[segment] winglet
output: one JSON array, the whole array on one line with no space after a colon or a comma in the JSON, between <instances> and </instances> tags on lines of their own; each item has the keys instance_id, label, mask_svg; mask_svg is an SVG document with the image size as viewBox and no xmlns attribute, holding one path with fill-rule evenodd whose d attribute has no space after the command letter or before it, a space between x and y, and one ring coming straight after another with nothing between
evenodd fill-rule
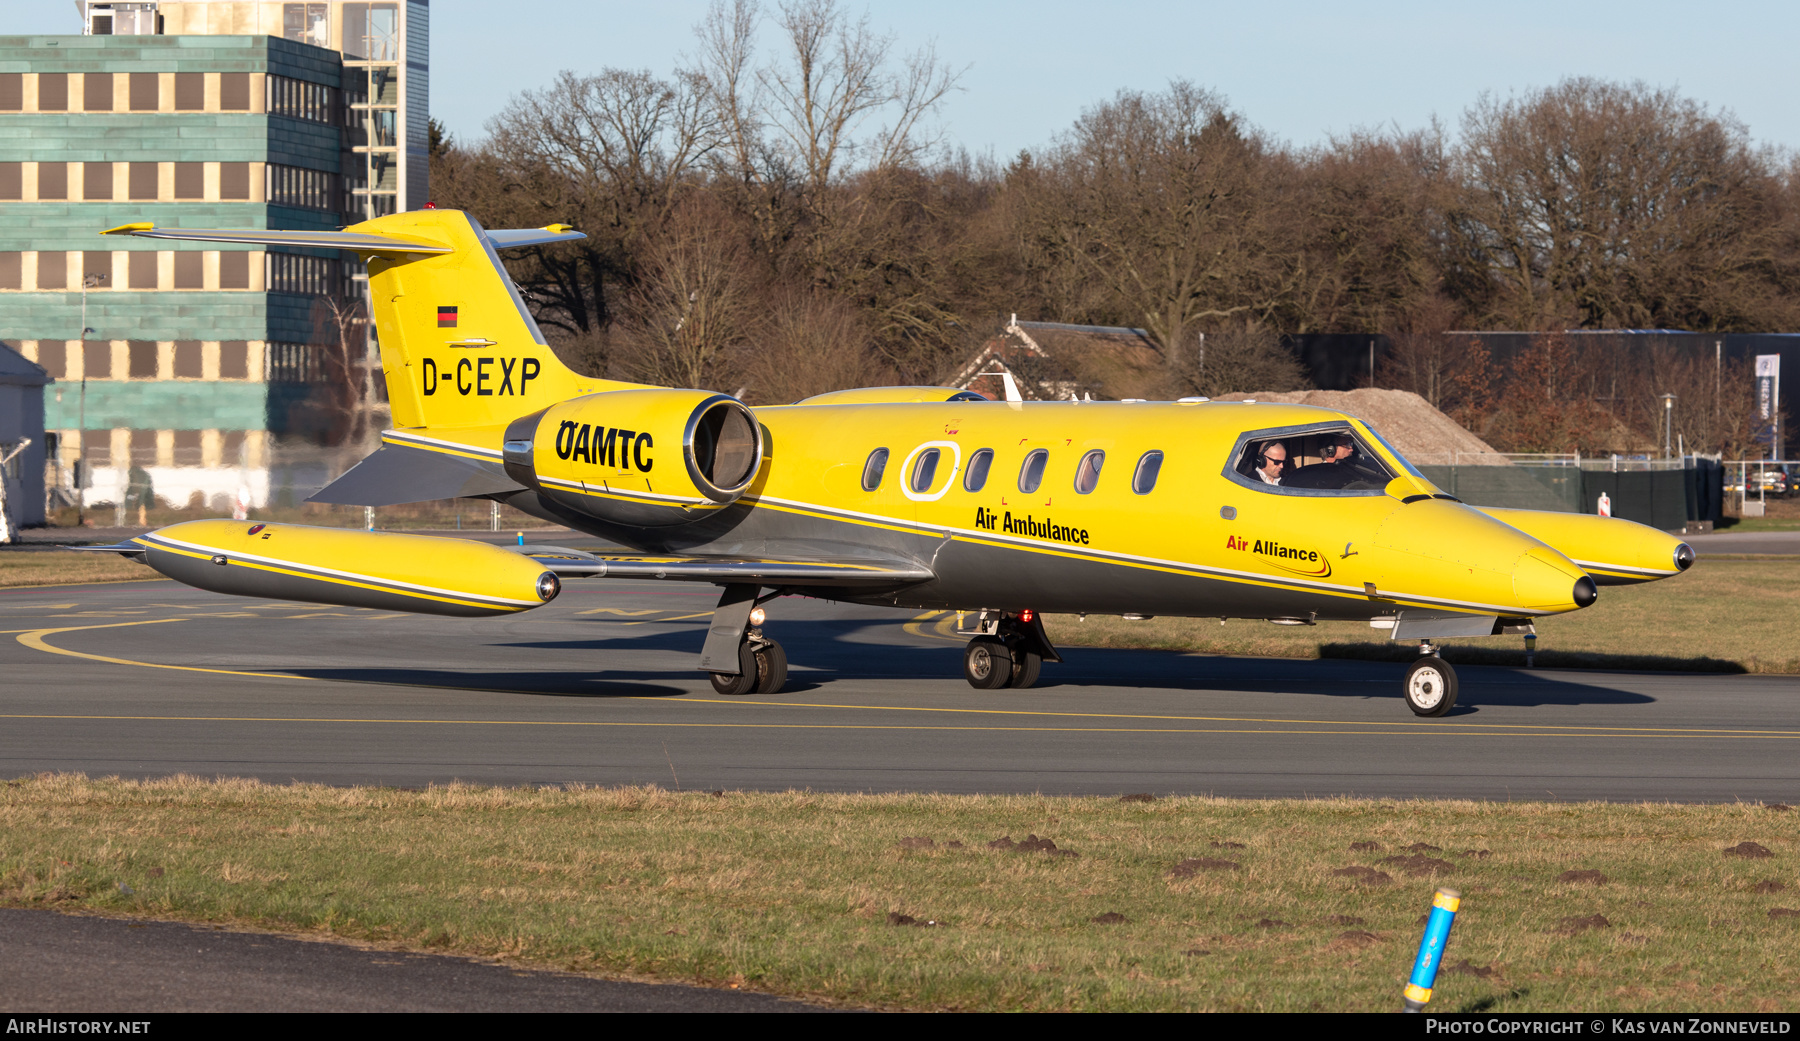
<instances>
[{"instance_id":1,"label":"winglet","mask_svg":"<svg viewBox=\"0 0 1800 1041\"><path fill-rule=\"evenodd\" d=\"M553 234L561 234L565 232L574 230L574 226L566 223L551 223L542 229Z\"/></svg>"},{"instance_id":2,"label":"winglet","mask_svg":"<svg viewBox=\"0 0 1800 1041\"><path fill-rule=\"evenodd\" d=\"M121 225L104 231L100 235L130 235L138 232L154 230L154 222L138 222Z\"/></svg>"}]
</instances>

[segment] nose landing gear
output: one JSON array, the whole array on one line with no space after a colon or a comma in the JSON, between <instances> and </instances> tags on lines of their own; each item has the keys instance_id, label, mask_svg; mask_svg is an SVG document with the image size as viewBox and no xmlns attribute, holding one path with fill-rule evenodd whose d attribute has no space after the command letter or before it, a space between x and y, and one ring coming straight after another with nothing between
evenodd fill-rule
<instances>
[{"instance_id":1,"label":"nose landing gear","mask_svg":"<svg viewBox=\"0 0 1800 1041\"><path fill-rule=\"evenodd\" d=\"M1031 687L1038 681L1044 660L1060 662L1060 657L1049 642L1041 621L1034 611L1026 610L1015 614L990 611L981 611L973 628L959 629L959 634L975 634L966 647L963 666L964 677L975 689L992 690L1007 687L1022 689Z\"/></svg>"},{"instance_id":2,"label":"nose landing gear","mask_svg":"<svg viewBox=\"0 0 1800 1041\"><path fill-rule=\"evenodd\" d=\"M1403 681L1403 693L1409 708L1417 715L1425 717L1437 717L1445 714L1455 705L1458 689L1456 673L1450 665L1436 654L1436 650L1428 640L1420 642L1420 656L1409 668Z\"/></svg>"}]
</instances>

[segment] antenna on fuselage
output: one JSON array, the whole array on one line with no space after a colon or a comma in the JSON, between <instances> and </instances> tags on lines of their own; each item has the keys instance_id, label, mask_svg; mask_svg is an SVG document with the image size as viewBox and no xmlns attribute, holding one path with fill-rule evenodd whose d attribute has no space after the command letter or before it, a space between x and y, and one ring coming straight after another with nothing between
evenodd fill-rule
<instances>
[{"instance_id":1,"label":"antenna on fuselage","mask_svg":"<svg viewBox=\"0 0 1800 1041\"><path fill-rule=\"evenodd\" d=\"M1023 400L1013 376L1010 372L1003 370L987 372L978 374L999 376L1003 380L1004 394L1004 400L1008 402L1022 402Z\"/></svg>"}]
</instances>

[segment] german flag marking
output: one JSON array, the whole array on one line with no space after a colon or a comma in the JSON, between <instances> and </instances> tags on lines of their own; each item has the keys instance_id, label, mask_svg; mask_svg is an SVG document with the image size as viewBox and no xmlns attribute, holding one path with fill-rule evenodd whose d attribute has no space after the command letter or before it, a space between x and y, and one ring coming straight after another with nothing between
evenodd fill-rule
<instances>
[{"instance_id":1,"label":"german flag marking","mask_svg":"<svg viewBox=\"0 0 1800 1041\"><path fill-rule=\"evenodd\" d=\"M439 328L455 328L458 323L458 308L454 306L438 306L437 311L437 324Z\"/></svg>"}]
</instances>

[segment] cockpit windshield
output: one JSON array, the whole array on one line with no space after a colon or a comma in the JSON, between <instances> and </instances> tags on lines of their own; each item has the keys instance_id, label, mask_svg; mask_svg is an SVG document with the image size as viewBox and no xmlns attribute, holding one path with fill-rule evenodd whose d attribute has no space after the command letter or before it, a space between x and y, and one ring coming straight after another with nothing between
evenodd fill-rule
<instances>
[{"instance_id":1,"label":"cockpit windshield","mask_svg":"<svg viewBox=\"0 0 1800 1041\"><path fill-rule=\"evenodd\" d=\"M1361 435L1346 424L1298 428L1291 431L1258 431L1241 438L1228 471L1233 477L1260 489L1273 492L1381 492L1395 476L1377 453L1372 452Z\"/></svg>"}]
</instances>

